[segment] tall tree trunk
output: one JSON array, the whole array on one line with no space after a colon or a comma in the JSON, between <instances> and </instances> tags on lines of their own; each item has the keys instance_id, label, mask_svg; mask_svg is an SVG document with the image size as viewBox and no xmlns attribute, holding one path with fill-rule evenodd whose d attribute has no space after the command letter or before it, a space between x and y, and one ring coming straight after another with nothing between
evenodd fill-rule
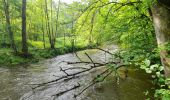
<instances>
[{"instance_id":1,"label":"tall tree trunk","mask_svg":"<svg viewBox=\"0 0 170 100\"><path fill-rule=\"evenodd\" d=\"M9 11L9 7L8 0L3 0L4 2L4 9L6 20L7 30L9 34L10 39L10 43L12 48L15 54L16 52L17 54L17 49L15 44L13 32L11 28L10 18Z\"/></svg>"},{"instance_id":2,"label":"tall tree trunk","mask_svg":"<svg viewBox=\"0 0 170 100\"><path fill-rule=\"evenodd\" d=\"M167 49L164 48L166 48L166 44L169 43L170 43L170 0L159 0L159 2L153 5L152 8L152 13L153 19L156 35L158 45L161 49L160 53L161 59L163 65L165 70L165 74L167 78L170 78L170 58L168 56L170 53Z\"/></svg>"},{"instance_id":3,"label":"tall tree trunk","mask_svg":"<svg viewBox=\"0 0 170 100\"><path fill-rule=\"evenodd\" d=\"M27 57L28 55L28 49L27 40L26 27L26 0L22 0L22 50L24 57Z\"/></svg>"},{"instance_id":4,"label":"tall tree trunk","mask_svg":"<svg viewBox=\"0 0 170 100\"><path fill-rule=\"evenodd\" d=\"M44 50L46 48L46 44L45 44L45 30L44 30L44 21L42 16L42 26L41 26L42 28L41 28L43 33L43 47L44 47ZM42 12L43 13L43 12ZM43 16L43 15L42 15Z\"/></svg>"},{"instance_id":5,"label":"tall tree trunk","mask_svg":"<svg viewBox=\"0 0 170 100\"><path fill-rule=\"evenodd\" d=\"M64 30L64 48L66 44L66 34Z\"/></svg>"},{"instance_id":6,"label":"tall tree trunk","mask_svg":"<svg viewBox=\"0 0 170 100\"><path fill-rule=\"evenodd\" d=\"M57 14L56 17L56 32L54 34L54 38L55 36L54 40L54 44L55 44L57 36L59 24L59 17L60 5L60 0L58 2Z\"/></svg>"},{"instance_id":7,"label":"tall tree trunk","mask_svg":"<svg viewBox=\"0 0 170 100\"><path fill-rule=\"evenodd\" d=\"M52 40L51 36L50 25L48 11L48 7L47 0L43 0L45 1L45 12L46 26L47 33L49 40L49 42L52 49Z\"/></svg>"},{"instance_id":8,"label":"tall tree trunk","mask_svg":"<svg viewBox=\"0 0 170 100\"><path fill-rule=\"evenodd\" d=\"M50 4L51 8L51 34L52 42L51 40L52 45L51 43L51 49L54 49L55 47L55 37L53 27L53 0L51 0L51 6Z\"/></svg>"},{"instance_id":9,"label":"tall tree trunk","mask_svg":"<svg viewBox=\"0 0 170 100\"><path fill-rule=\"evenodd\" d=\"M43 41L42 39L43 42L43 46L45 50L46 46L45 39L45 35L44 22L44 18L45 14L43 10L41 11L42 15L42 27L41 25L43 34ZM44 8L43 3L42 1L42 5L41 3L42 7L40 8L43 9Z\"/></svg>"},{"instance_id":10,"label":"tall tree trunk","mask_svg":"<svg viewBox=\"0 0 170 100\"><path fill-rule=\"evenodd\" d=\"M96 11L95 11L92 16L91 21L91 27L89 35L89 45L93 44L93 35L92 32L93 34L94 22L96 14Z\"/></svg>"}]
</instances>

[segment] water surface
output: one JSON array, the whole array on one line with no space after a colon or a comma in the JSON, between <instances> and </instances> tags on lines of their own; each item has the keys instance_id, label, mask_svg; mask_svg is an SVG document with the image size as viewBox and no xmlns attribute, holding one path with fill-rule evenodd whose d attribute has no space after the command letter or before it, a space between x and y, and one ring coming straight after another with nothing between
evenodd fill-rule
<instances>
[{"instance_id":1,"label":"water surface","mask_svg":"<svg viewBox=\"0 0 170 100\"><path fill-rule=\"evenodd\" d=\"M68 81L51 84L32 91L31 87L35 86L30 84L36 84L50 81L66 74L62 72L61 72L59 67L65 68L76 67L82 67L89 68L89 66L84 64L69 65L61 61L68 61L72 62L79 61L79 60L75 55L70 53L71 54L67 54L56 57L52 59L44 60L36 64L33 64L25 66L20 66L13 68L0 68L0 100L139 100L143 100L147 98L144 94L145 91L152 91L153 84L152 86L151 82L151 78L144 72L135 68L129 68L128 77L126 78L125 79L124 68L120 69L119 73L121 77L118 84L117 82L115 76L114 78L114 73L110 76L102 83L97 84L93 86L86 91L78 97L75 99L74 95L80 92L84 87L84 86L88 85L91 80L98 74L102 72L105 68L96 69L84 74L80 75L80 77ZM93 49L94 50L87 50L78 52L78 56L84 61L90 61L86 55L84 53L86 51L95 62L105 62L111 60L111 56L101 51ZM53 97L52 95L71 88L78 84L79 83L80 83L82 87L66 93L65 94L58 97ZM111 45L113 46L108 46L104 48L113 52L117 50L117 46ZM69 73L73 73L80 70L71 70L73 71L69 71Z\"/></svg>"}]
</instances>

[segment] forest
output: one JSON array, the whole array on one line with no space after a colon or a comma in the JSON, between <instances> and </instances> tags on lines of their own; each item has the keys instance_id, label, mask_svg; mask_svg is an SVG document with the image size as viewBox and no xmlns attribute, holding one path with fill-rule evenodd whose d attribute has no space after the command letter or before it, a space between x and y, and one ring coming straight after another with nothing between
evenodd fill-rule
<instances>
[{"instance_id":1,"label":"forest","mask_svg":"<svg viewBox=\"0 0 170 100\"><path fill-rule=\"evenodd\" d=\"M0 0L0 100L170 100L170 16L170 0Z\"/></svg>"}]
</instances>

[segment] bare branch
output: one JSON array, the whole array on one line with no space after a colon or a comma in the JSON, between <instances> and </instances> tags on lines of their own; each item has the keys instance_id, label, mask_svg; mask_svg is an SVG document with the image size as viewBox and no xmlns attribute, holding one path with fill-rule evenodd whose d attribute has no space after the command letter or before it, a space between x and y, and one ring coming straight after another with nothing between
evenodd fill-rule
<instances>
[{"instance_id":1,"label":"bare branch","mask_svg":"<svg viewBox=\"0 0 170 100\"><path fill-rule=\"evenodd\" d=\"M69 70L78 69L86 69L88 68L80 67L73 67L65 69L64 68L65 71Z\"/></svg>"},{"instance_id":2,"label":"bare branch","mask_svg":"<svg viewBox=\"0 0 170 100\"><path fill-rule=\"evenodd\" d=\"M100 48L97 48L97 49L105 52L111 55L115 55L114 54L110 52Z\"/></svg>"},{"instance_id":3,"label":"bare branch","mask_svg":"<svg viewBox=\"0 0 170 100\"><path fill-rule=\"evenodd\" d=\"M94 66L95 66L95 64L91 57L85 52L85 55L90 59Z\"/></svg>"},{"instance_id":4,"label":"bare branch","mask_svg":"<svg viewBox=\"0 0 170 100\"><path fill-rule=\"evenodd\" d=\"M82 59L78 56L77 52L74 52L74 53L79 60L82 61Z\"/></svg>"},{"instance_id":5,"label":"bare branch","mask_svg":"<svg viewBox=\"0 0 170 100\"><path fill-rule=\"evenodd\" d=\"M94 85L100 82L103 82L112 72L113 74L113 70L111 71L105 75L102 79L103 80L96 80L96 79L86 87L79 93L76 95L74 95L75 98L80 95L89 88Z\"/></svg>"},{"instance_id":6,"label":"bare branch","mask_svg":"<svg viewBox=\"0 0 170 100\"><path fill-rule=\"evenodd\" d=\"M64 72L67 76L71 76L65 71L67 70L63 70L60 66L60 71Z\"/></svg>"},{"instance_id":7,"label":"bare branch","mask_svg":"<svg viewBox=\"0 0 170 100\"><path fill-rule=\"evenodd\" d=\"M132 5L140 3L142 3L142 1L129 2L124 3L116 2L112 1L114 2L109 2L99 6L97 7L102 7L112 4L116 5L120 5L125 6Z\"/></svg>"},{"instance_id":8,"label":"bare branch","mask_svg":"<svg viewBox=\"0 0 170 100\"><path fill-rule=\"evenodd\" d=\"M106 64L101 64L99 65L98 65L94 67L81 71L75 73L69 74L67 72L68 75L60 77L60 78L47 82L46 82L39 84L31 84L34 85L38 85L32 89L34 89L38 88L51 83L57 82L64 79L71 78L68 76L76 76L89 71L95 68L97 68L105 65ZM60 70L63 71L63 70L64 69Z\"/></svg>"},{"instance_id":9,"label":"bare branch","mask_svg":"<svg viewBox=\"0 0 170 100\"><path fill-rule=\"evenodd\" d=\"M90 84L86 87L79 93L76 95L74 95L75 98L80 95L86 90L92 86L96 84L96 82L94 82Z\"/></svg>"},{"instance_id":10,"label":"bare branch","mask_svg":"<svg viewBox=\"0 0 170 100\"><path fill-rule=\"evenodd\" d=\"M62 61L65 62L68 64L94 64L92 62L83 61L79 62L70 62ZM100 65L102 63L98 63L96 62L95 64L99 64Z\"/></svg>"},{"instance_id":11,"label":"bare branch","mask_svg":"<svg viewBox=\"0 0 170 100\"><path fill-rule=\"evenodd\" d=\"M140 3L142 3L142 1L130 2L123 3L115 2L111 2L105 3L100 0L98 0L92 3L84 9L80 15L76 18L71 21L67 22L64 22L60 24L62 25L69 24L74 21L77 21L83 14L89 10L89 11L83 23L83 25L80 26L84 26L84 24L89 14L91 11L92 10L95 8L102 8L111 4L115 4L112 6L117 5L122 5L116 9L119 9L124 6L126 6L130 5L128 6ZM97 6L95 6L97 7L93 6L99 2L103 3L102 4L102 5ZM117 10L114 10L115 13Z\"/></svg>"},{"instance_id":12,"label":"bare branch","mask_svg":"<svg viewBox=\"0 0 170 100\"><path fill-rule=\"evenodd\" d=\"M63 95L63 94L76 89L80 87L80 86L79 82L78 85L76 85L73 87L69 89L58 93L51 96L57 97Z\"/></svg>"},{"instance_id":13,"label":"bare branch","mask_svg":"<svg viewBox=\"0 0 170 100\"><path fill-rule=\"evenodd\" d=\"M106 67L112 65L116 65L112 67L109 67L92 79L93 80L78 93L79 94L74 95L75 98L80 95L85 91L91 87L92 86L100 82L102 82L110 75L115 71L116 74L118 72L116 71L120 68L125 66L126 65L121 63L123 62L116 62L114 61L102 63L101 62L97 62L97 63L93 61L93 60L85 51L85 54L88 58L90 61L83 61L80 59L82 61L76 62L70 62L62 61L65 62L68 64L85 64L89 65L90 68L76 67L68 68L64 69L61 67L60 66L60 71L61 71L66 74L65 75L57 78L57 79L47 82L39 84L33 84L36 85L36 86L32 88L33 90L43 86L52 84L53 83L57 83L65 81L69 81L73 79L78 78L82 75L85 75L86 72L89 72L100 67ZM75 89L79 88L80 86L79 82L78 85L73 85L75 86L67 90L65 90L51 96L55 98L64 94ZM106 50L100 48L96 48L107 53L111 55L116 55ZM82 69L78 71L73 73L67 73L68 70L73 70L76 69ZM93 65L95 66L90 67L90 65L94 64ZM128 71L126 71L125 73L126 75ZM119 59L121 59L120 56ZM116 57L118 57L117 55Z\"/></svg>"}]
</instances>

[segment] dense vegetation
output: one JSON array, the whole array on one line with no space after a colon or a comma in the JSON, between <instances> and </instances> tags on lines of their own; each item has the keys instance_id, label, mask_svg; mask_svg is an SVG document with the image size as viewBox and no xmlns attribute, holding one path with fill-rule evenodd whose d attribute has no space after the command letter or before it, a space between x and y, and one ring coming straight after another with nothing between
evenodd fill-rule
<instances>
[{"instance_id":1,"label":"dense vegetation","mask_svg":"<svg viewBox=\"0 0 170 100\"><path fill-rule=\"evenodd\" d=\"M76 32L75 24L76 24L74 20L78 17L81 12L81 11L77 10L77 9L83 9L79 3L74 3L70 5L68 5L59 1L41 0L33 0L27 1L26 8L26 27L23 27L23 18L24 14L23 14L21 9L22 7L22 2L19 0L3 0L1 1L0 2L1 6L0 7L0 17L1 21L0 26L0 48L1 46L0 55L0 64L3 65L13 65L25 63L30 62L36 62L40 59L46 58L53 57L57 55L75 51L87 48L91 47L90 46L91 45L95 45L94 43L90 43L90 45L89 44L87 40L78 34L81 32ZM24 34L27 34L23 38L23 30L27 31ZM80 5L80 6L77 7L77 5Z\"/></svg>"},{"instance_id":2,"label":"dense vegetation","mask_svg":"<svg viewBox=\"0 0 170 100\"><path fill-rule=\"evenodd\" d=\"M118 53L122 58L124 62L130 65L134 65L146 70L146 72L151 74L154 80L154 83L160 86L161 89L157 90L155 94L155 98L162 98L165 100L170 100L170 91L168 90L168 86L167 81L170 75L169 66L169 59L168 55L169 47L169 34L170 30L169 26L170 20L169 1L163 0L94 0L83 0L80 2L74 2L70 4L65 3L59 0L27 0L29 1L23 0L21 3L21 0L1 0L0 3L0 48L0 65L8 65L19 64L27 62L36 61L43 58L53 57L59 54L63 54L68 52L72 52L76 50L84 49L88 47L93 47L107 42L112 43L119 45L120 49ZM24 6L24 1L27 2ZM161 51L161 57L159 56ZM23 12L26 10L26 13Z\"/></svg>"}]
</instances>

